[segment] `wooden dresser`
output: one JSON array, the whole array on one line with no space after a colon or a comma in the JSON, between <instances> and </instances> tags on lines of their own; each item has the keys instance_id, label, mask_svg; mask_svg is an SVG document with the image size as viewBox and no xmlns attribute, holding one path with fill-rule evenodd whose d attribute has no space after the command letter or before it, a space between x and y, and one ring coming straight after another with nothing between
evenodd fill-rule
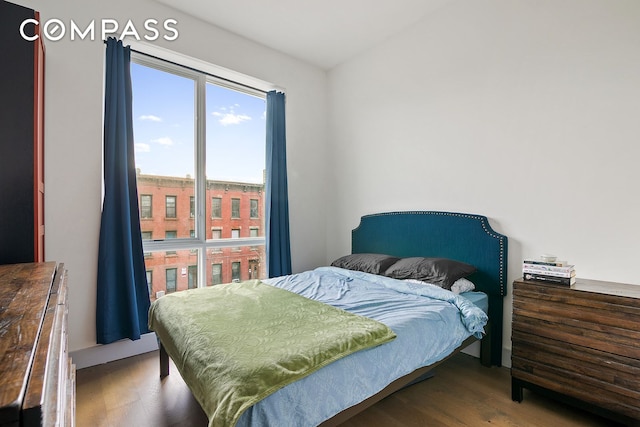
<instances>
[{"instance_id":1,"label":"wooden dresser","mask_svg":"<svg viewBox=\"0 0 640 427\"><path fill-rule=\"evenodd\" d=\"M73 426L75 409L75 368L68 355L67 340L67 290L66 271L63 265L53 262L0 265L0 427L13 426Z\"/></svg>"},{"instance_id":2,"label":"wooden dresser","mask_svg":"<svg viewBox=\"0 0 640 427\"><path fill-rule=\"evenodd\" d=\"M637 425L640 418L640 286L609 282L579 279L571 286L566 286L520 280L514 281L512 339L512 397L514 401L523 401L523 388L550 394L554 397L630 425Z\"/></svg>"}]
</instances>

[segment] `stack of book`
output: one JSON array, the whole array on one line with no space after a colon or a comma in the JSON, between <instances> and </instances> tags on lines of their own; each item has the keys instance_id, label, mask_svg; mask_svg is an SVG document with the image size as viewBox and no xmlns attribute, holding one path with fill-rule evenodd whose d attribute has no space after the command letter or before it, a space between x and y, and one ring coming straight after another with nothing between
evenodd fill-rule
<instances>
[{"instance_id":1,"label":"stack of book","mask_svg":"<svg viewBox=\"0 0 640 427\"><path fill-rule=\"evenodd\" d=\"M574 265L571 265L564 261L556 261L534 260L523 260L523 276L524 280L528 280L545 282L566 285L571 285L575 283L575 276L576 274Z\"/></svg>"}]
</instances>

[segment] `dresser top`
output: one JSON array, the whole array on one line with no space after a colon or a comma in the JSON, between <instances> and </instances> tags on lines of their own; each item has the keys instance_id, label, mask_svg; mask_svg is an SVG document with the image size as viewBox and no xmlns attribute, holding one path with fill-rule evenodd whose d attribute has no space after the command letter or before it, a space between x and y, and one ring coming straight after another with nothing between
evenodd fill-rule
<instances>
[{"instance_id":1,"label":"dresser top","mask_svg":"<svg viewBox=\"0 0 640 427\"><path fill-rule=\"evenodd\" d=\"M526 281L521 278L516 281L524 283L535 283L544 286L550 286L565 289L570 289L587 292L591 292L608 295L613 295L634 298L640 298L640 285L629 284L623 283L577 278L575 283L570 286L532 281Z\"/></svg>"},{"instance_id":2,"label":"dresser top","mask_svg":"<svg viewBox=\"0 0 640 427\"><path fill-rule=\"evenodd\" d=\"M616 295L635 298L640 298L640 285L603 281L577 278L575 284L570 288L582 291L593 292L611 295Z\"/></svg>"},{"instance_id":3,"label":"dresser top","mask_svg":"<svg viewBox=\"0 0 640 427\"><path fill-rule=\"evenodd\" d=\"M10 423L18 420L18 413L25 393L33 355L49 298L56 269L56 262L32 263L6 265L0 265L0 424Z\"/></svg>"}]
</instances>

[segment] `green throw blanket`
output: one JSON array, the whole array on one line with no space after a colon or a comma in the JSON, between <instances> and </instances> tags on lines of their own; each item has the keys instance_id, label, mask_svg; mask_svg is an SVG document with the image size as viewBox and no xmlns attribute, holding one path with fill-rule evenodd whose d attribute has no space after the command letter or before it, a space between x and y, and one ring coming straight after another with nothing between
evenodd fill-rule
<instances>
[{"instance_id":1,"label":"green throw blanket","mask_svg":"<svg viewBox=\"0 0 640 427\"><path fill-rule=\"evenodd\" d=\"M346 355L393 340L396 335L386 325L257 281L246 282L185 291L164 296L152 304L149 315L149 328L156 332L186 382L208 417L210 427L235 425L244 410L279 389Z\"/></svg>"}]
</instances>

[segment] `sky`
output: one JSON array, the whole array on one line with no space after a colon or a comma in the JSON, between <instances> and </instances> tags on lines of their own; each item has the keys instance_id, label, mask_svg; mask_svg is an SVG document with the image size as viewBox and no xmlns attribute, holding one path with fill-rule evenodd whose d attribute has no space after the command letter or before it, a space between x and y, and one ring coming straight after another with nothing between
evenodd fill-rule
<instances>
[{"instance_id":1,"label":"sky","mask_svg":"<svg viewBox=\"0 0 640 427\"><path fill-rule=\"evenodd\" d=\"M187 177L195 177L195 81L190 79L131 62L131 70L133 97L133 113L136 165L142 174ZM265 119L266 103L264 99L216 85L208 83L206 93L206 167L208 179L262 183L265 166Z\"/></svg>"}]
</instances>

